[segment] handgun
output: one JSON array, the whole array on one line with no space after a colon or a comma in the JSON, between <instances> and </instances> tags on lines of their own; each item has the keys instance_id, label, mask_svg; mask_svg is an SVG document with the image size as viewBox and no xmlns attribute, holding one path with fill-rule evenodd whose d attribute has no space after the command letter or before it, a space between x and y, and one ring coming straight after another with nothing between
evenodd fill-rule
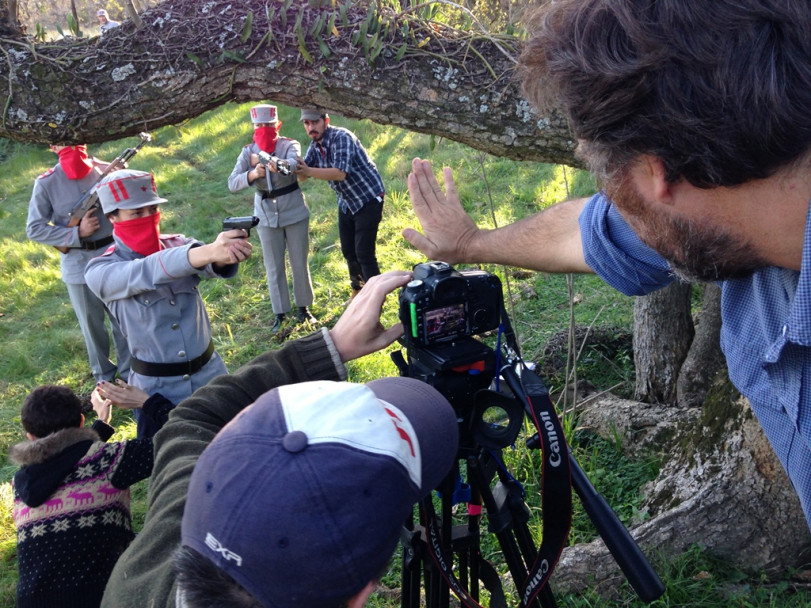
<instances>
[{"instance_id":1,"label":"handgun","mask_svg":"<svg viewBox=\"0 0 811 608\"><path fill-rule=\"evenodd\" d=\"M225 231L236 229L241 229L246 231L248 238L250 235L250 229L259 223L259 218L255 216L245 216L235 217L229 216L224 219L222 225L222 230Z\"/></svg>"}]
</instances>

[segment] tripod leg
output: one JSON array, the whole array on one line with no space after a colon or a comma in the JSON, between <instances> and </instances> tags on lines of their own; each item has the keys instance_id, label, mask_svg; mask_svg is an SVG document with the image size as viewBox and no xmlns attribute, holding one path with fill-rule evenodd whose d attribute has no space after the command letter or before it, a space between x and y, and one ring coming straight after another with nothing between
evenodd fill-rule
<instances>
[{"instance_id":1,"label":"tripod leg","mask_svg":"<svg viewBox=\"0 0 811 608\"><path fill-rule=\"evenodd\" d=\"M414 528L414 519L413 513L405 523L401 536L402 553L401 576L401 608L420 608L420 595L422 568L424 559L423 543L420 532Z\"/></svg>"}]
</instances>

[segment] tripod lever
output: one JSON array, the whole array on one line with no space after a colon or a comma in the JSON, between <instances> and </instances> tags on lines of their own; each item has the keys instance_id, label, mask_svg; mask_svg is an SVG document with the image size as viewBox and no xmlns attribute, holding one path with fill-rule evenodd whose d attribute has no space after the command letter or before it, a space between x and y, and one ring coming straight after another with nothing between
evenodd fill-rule
<instances>
[{"instance_id":1,"label":"tripod lever","mask_svg":"<svg viewBox=\"0 0 811 608\"><path fill-rule=\"evenodd\" d=\"M586 512L617 563L640 598L647 603L653 602L664 593L665 586L629 532L621 522L605 500L594 488L570 452L569 458L571 466L572 484L580 499Z\"/></svg>"}]
</instances>

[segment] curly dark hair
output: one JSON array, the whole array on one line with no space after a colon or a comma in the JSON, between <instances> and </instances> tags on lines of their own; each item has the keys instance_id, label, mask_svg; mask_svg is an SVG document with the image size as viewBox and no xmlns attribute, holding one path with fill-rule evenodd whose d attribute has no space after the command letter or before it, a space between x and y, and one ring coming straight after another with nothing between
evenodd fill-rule
<instances>
[{"instance_id":1,"label":"curly dark hair","mask_svg":"<svg viewBox=\"0 0 811 608\"><path fill-rule=\"evenodd\" d=\"M530 101L543 110L558 107L566 113L579 144L579 153L600 179L617 177L641 154L650 154L662 160L670 183L684 179L696 187L734 186L754 179L765 178L806 158L811 140L811 11L807 0L557 0L540 7L527 22L530 35L520 60L524 91Z\"/></svg>"},{"instance_id":2,"label":"curly dark hair","mask_svg":"<svg viewBox=\"0 0 811 608\"><path fill-rule=\"evenodd\" d=\"M57 385L44 385L35 389L25 398L21 410L21 421L25 431L40 439L52 433L66 428L77 427L81 426L82 406L80 398L68 387Z\"/></svg>"}]
</instances>

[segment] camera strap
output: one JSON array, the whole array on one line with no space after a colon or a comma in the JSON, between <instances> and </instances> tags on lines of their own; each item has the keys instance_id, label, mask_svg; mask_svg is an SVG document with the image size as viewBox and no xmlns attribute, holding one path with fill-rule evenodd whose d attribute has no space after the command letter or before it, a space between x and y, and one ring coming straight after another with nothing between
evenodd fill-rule
<instances>
[{"instance_id":1,"label":"camera strap","mask_svg":"<svg viewBox=\"0 0 811 608\"><path fill-rule=\"evenodd\" d=\"M541 487L542 509L542 541L534 564L529 573L521 594L522 607L529 605L543 589L552 573L565 546L571 525L572 507L572 486L570 454L563 430L545 384L541 378L524 364L520 354L520 349L508 315L502 305L499 341L503 332L508 347L515 352L515 362L502 368L502 375L518 399L522 401L537 431L537 435L527 442L527 447L542 450L542 472Z\"/></svg>"},{"instance_id":2,"label":"camera strap","mask_svg":"<svg viewBox=\"0 0 811 608\"><path fill-rule=\"evenodd\" d=\"M572 501L572 483L568 448L563 430L545 386L536 374L522 366L519 381L524 389L523 397L537 431L537 441L528 442L528 446L542 449L542 471L541 486L543 534L537 557L529 573L521 594L522 605L526 606L532 603L549 579L565 545L571 525Z\"/></svg>"}]
</instances>

